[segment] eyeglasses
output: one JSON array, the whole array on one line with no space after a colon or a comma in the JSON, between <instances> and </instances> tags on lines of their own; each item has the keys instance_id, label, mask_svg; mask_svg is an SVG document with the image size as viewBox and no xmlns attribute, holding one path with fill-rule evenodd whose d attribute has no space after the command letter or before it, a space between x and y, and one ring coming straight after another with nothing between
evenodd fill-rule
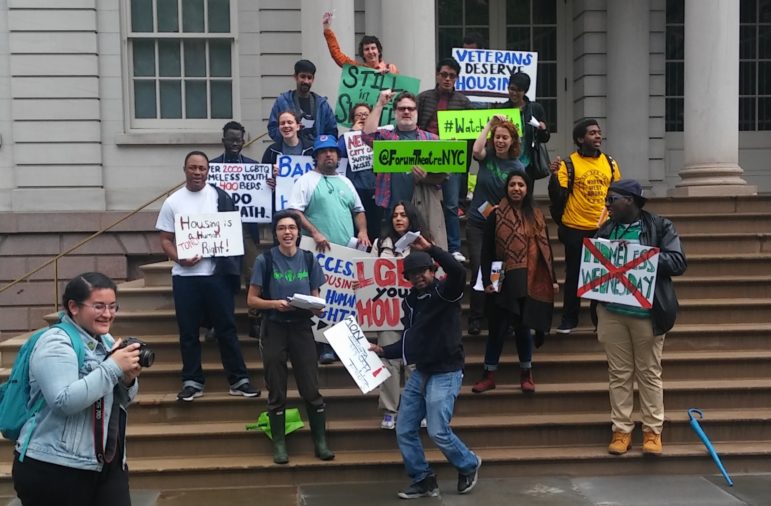
<instances>
[{"instance_id":1,"label":"eyeglasses","mask_svg":"<svg viewBox=\"0 0 771 506\"><path fill-rule=\"evenodd\" d=\"M368 118L368 117L370 113L368 112L358 112L353 115L354 118Z\"/></svg>"},{"instance_id":2,"label":"eyeglasses","mask_svg":"<svg viewBox=\"0 0 771 506\"><path fill-rule=\"evenodd\" d=\"M92 309L95 313L101 314L108 310L115 315L119 310L119 305L116 303L107 304L99 302L93 304L81 303L77 305L88 307Z\"/></svg>"},{"instance_id":3,"label":"eyeglasses","mask_svg":"<svg viewBox=\"0 0 771 506\"><path fill-rule=\"evenodd\" d=\"M286 226L277 226L276 230L278 232L293 231L297 231L298 229L296 225L290 225Z\"/></svg>"},{"instance_id":4,"label":"eyeglasses","mask_svg":"<svg viewBox=\"0 0 771 506\"><path fill-rule=\"evenodd\" d=\"M611 205L613 204L620 199L624 198L623 196L617 195L610 195L605 197L605 204L607 205Z\"/></svg>"},{"instance_id":5,"label":"eyeglasses","mask_svg":"<svg viewBox=\"0 0 771 506\"><path fill-rule=\"evenodd\" d=\"M458 75L454 73L442 72L440 72L439 75L442 79L449 79L453 80L457 79Z\"/></svg>"},{"instance_id":6,"label":"eyeglasses","mask_svg":"<svg viewBox=\"0 0 771 506\"><path fill-rule=\"evenodd\" d=\"M402 112L413 112L417 109L416 107L404 106L398 106L400 107L396 107L397 111Z\"/></svg>"}]
</instances>

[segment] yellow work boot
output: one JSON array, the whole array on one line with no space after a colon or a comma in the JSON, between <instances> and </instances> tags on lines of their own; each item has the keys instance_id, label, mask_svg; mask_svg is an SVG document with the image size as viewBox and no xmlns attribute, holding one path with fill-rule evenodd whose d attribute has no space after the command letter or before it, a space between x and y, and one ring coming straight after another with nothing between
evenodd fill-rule
<instances>
[{"instance_id":1,"label":"yellow work boot","mask_svg":"<svg viewBox=\"0 0 771 506\"><path fill-rule=\"evenodd\" d=\"M661 435L655 433L651 431L643 431L643 453L645 454L658 455L662 453L662 446Z\"/></svg>"},{"instance_id":2,"label":"yellow work boot","mask_svg":"<svg viewBox=\"0 0 771 506\"><path fill-rule=\"evenodd\" d=\"M631 447L631 441L632 437L631 433L626 433L618 431L613 431L612 440L608 447L608 453L615 455L621 455L626 453Z\"/></svg>"}]
</instances>

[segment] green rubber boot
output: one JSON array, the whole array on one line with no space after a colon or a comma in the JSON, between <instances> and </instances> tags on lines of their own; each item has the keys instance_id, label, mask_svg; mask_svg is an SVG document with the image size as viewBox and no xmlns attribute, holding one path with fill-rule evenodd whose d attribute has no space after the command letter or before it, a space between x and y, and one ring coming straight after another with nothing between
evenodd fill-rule
<instances>
[{"instance_id":1,"label":"green rubber boot","mask_svg":"<svg viewBox=\"0 0 771 506\"><path fill-rule=\"evenodd\" d=\"M278 412L270 412L268 413L273 445L273 461L277 464L287 464L289 461L285 441L285 413L283 410Z\"/></svg>"},{"instance_id":2,"label":"green rubber boot","mask_svg":"<svg viewBox=\"0 0 771 506\"><path fill-rule=\"evenodd\" d=\"M333 460L336 456L327 446L325 434L326 416L324 406L317 408L307 404L308 417L315 448L315 456L321 460L326 461Z\"/></svg>"}]
</instances>

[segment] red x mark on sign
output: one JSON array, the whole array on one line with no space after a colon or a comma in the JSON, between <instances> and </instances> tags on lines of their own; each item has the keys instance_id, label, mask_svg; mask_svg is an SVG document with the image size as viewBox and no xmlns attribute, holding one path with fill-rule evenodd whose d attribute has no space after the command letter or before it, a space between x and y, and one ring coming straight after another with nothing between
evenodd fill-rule
<instances>
[{"instance_id":1,"label":"red x mark on sign","mask_svg":"<svg viewBox=\"0 0 771 506\"><path fill-rule=\"evenodd\" d=\"M583 245L608 271L605 275L596 278L578 288L577 293L579 297L590 291L596 287L606 283L615 278L624 285L640 304L643 309L651 309L652 305L630 280L624 274L628 272L633 268L643 263L653 256L659 253L659 248L652 248L646 251L638 257L618 267L612 264L602 253L589 238L584 238Z\"/></svg>"}]
</instances>

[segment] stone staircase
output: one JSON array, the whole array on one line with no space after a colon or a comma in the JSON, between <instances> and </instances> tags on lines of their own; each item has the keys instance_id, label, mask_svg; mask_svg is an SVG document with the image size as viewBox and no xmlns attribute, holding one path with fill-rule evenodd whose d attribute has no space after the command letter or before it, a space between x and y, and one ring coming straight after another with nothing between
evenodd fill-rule
<instances>
[{"instance_id":1,"label":"stone staircase","mask_svg":"<svg viewBox=\"0 0 771 506\"><path fill-rule=\"evenodd\" d=\"M635 432L633 450L622 458L605 453L610 434L606 363L584 306L579 329L570 335L551 334L533 357L537 394L524 397L519 390L513 341L505 345L498 389L480 395L471 393L470 386L482 373L485 336L465 336L467 362L465 383L456 405L453 429L484 459L483 477L546 475L711 473L716 470L688 423L686 409L697 406L706 412L702 426L714 442L729 472L771 472L771 261L771 197L746 198L653 200L649 208L673 219L682 238L689 263L688 274L675 280L681 308L676 327L666 337L664 359L666 422L664 433L665 454L658 458L642 458L640 432ZM270 442L264 435L243 429L265 409L265 400L229 397L215 343L203 343L203 362L207 377L206 395L189 404L177 402L180 363L170 284L170 262L143 266L143 279L121 284L119 291L121 310L114 327L114 335L135 335L149 342L157 354L156 364L142 373L139 399L130 412L128 447L132 488L157 490L282 485L305 483L404 480L404 474L394 432L380 430L376 391L363 396L340 364L319 367L320 383L329 411L329 445L338 455L332 463L315 460L308 428L288 436L290 465L273 465ZM0 439L0 497L13 495L10 475L11 443ZM256 386L262 384L262 366L255 340L243 337L242 348ZM0 344L0 377L5 378L24 335ZM428 457L441 474L450 477L454 473L425 436ZM290 375L289 406L303 406ZM240 324L246 336L245 297L240 298L237 311ZM553 239L558 274L563 272L562 246Z\"/></svg>"}]
</instances>

